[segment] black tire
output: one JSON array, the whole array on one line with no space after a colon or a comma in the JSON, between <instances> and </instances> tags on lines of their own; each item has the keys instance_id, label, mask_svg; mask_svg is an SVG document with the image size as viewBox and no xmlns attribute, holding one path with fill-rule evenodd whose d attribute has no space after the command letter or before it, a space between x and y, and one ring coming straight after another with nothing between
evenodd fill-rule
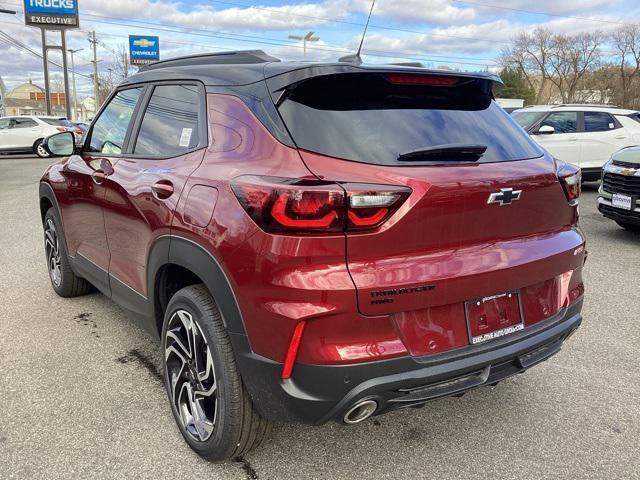
<instances>
[{"instance_id":1,"label":"black tire","mask_svg":"<svg viewBox=\"0 0 640 480\"><path fill-rule=\"evenodd\" d=\"M59 296L68 298L83 295L92 291L92 285L83 278L76 275L73 271L71 267L64 240L61 236L63 235L61 225L56 212L53 207L46 212L43 225L44 229L45 253L49 275L53 289ZM51 236L51 228L53 228L54 237ZM54 263L57 263L57 272L54 267ZM55 256L58 260L52 263Z\"/></svg>"},{"instance_id":2,"label":"black tire","mask_svg":"<svg viewBox=\"0 0 640 480\"><path fill-rule=\"evenodd\" d=\"M48 158L51 156L42 146L43 142L43 138L35 142L33 146L33 153L37 155L38 157L43 158Z\"/></svg>"},{"instance_id":3,"label":"black tire","mask_svg":"<svg viewBox=\"0 0 640 480\"><path fill-rule=\"evenodd\" d=\"M205 286L201 284L183 288L172 297L166 310L162 332L162 370L171 410L182 435L191 448L202 457L210 461L219 462L239 457L259 446L270 431L271 424L257 413L243 384L236 363L231 343L214 300ZM185 362L181 356L188 357L187 347L180 348L176 338L189 344L188 349L198 353ZM201 429L196 428L197 421L190 414L195 409L198 413L197 417L212 422L206 423L200 422ZM211 374L206 366L207 351L210 355L213 370ZM192 326L193 337L189 337L188 325ZM203 393L212 389L215 384L214 393L208 394ZM182 352L182 356L178 355L178 349ZM183 414L179 414L178 405Z\"/></svg>"},{"instance_id":4,"label":"black tire","mask_svg":"<svg viewBox=\"0 0 640 480\"><path fill-rule=\"evenodd\" d=\"M640 232L640 225L633 224L619 221L615 222L621 227L631 232Z\"/></svg>"}]
</instances>

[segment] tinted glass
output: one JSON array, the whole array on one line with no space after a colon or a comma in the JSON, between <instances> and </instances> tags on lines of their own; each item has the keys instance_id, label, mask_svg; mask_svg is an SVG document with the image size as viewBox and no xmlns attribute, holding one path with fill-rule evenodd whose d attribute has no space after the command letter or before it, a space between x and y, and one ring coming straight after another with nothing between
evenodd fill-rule
<instances>
[{"instance_id":1,"label":"tinted glass","mask_svg":"<svg viewBox=\"0 0 640 480\"><path fill-rule=\"evenodd\" d=\"M427 164L461 160L454 153L445 158L407 162L397 160L401 154L447 144L483 145L488 147L478 162L491 162L531 158L542 156L542 151L506 112L492 100L490 94L482 90L475 80L464 80L460 86L452 87L392 84L384 74L345 74L314 78L299 85L278 108L298 147L331 156L361 162L386 165L404 165Z\"/></svg>"},{"instance_id":2,"label":"tinted glass","mask_svg":"<svg viewBox=\"0 0 640 480\"><path fill-rule=\"evenodd\" d=\"M611 130L616 128L615 121L611 115L605 112L584 112L585 132L598 132Z\"/></svg>"},{"instance_id":3,"label":"tinted glass","mask_svg":"<svg viewBox=\"0 0 640 480\"><path fill-rule=\"evenodd\" d=\"M540 126L549 126L553 127L556 133L575 133L577 130L578 116L577 112L553 112L542 122Z\"/></svg>"},{"instance_id":4,"label":"tinted glass","mask_svg":"<svg viewBox=\"0 0 640 480\"><path fill-rule=\"evenodd\" d=\"M167 85L155 87L149 103L146 109L133 153L141 155L169 157L179 155L194 149L199 144L198 131L198 118L200 103L198 88L193 85Z\"/></svg>"},{"instance_id":5,"label":"tinted glass","mask_svg":"<svg viewBox=\"0 0 640 480\"><path fill-rule=\"evenodd\" d=\"M13 128L32 128L37 126L38 124L34 120L25 118L15 118Z\"/></svg>"},{"instance_id":6,"label":"tinted glass","mask_svg":"<svg viewBox=\"0 0 640 480\"><path fill-rule=\"evenodd\" d=\"M519 125L525 129L529 128L539 121L544 114L544 112L535 112L517 111L512 113L512 116Z\"/></svg>"},{"instance_id":7,"label":"tinted glass","mask_svg":"<svg viewBox=\"0 0 640 480\"><path fill-rule=\"evenodd\" d=\"M121 154L127 131L136 105L143 88L136 88L121 91L114 97L98 118L93 127L89 144L89 151L92 152L108 154Z\"/></svg>"},{"instance_id":8,"label":"tinted glass","mask_svg":"<svg viewBox=\"0 0 640 480\"><path fill-rule=\"evenodd\" d=\"M48 124L56 126L73 127L73 124L68 120L64 118L57 119L53 118L41 118L41 120Z\"/></svg>"}]
</instances>

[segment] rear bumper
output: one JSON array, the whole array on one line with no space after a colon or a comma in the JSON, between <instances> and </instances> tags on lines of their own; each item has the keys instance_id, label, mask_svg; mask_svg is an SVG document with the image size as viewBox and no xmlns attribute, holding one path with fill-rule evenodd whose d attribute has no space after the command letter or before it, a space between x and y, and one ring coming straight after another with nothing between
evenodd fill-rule
<instances>
[{"instance_id":1,"label":"rear bumper","mask_svg":"<svg viewBox=\"0 0 640 480\"><path fill-rule=\"evenodd\" d=\"M454 351L423 357L405 357L375 362L336 366L296 364L291 380L282 381L279 376L283 365L251 353L237 354L243 379L257 408L263 416L272 420L316 424L321 424L331 420L340 420L352 405L362 400L373 399L378 403L377 415L401 408L421 405L432 399L463 393L467 390L486 384L492 384L517 373L521 373L557 353L566 339L578 328L582 320L581 314L582 298L553 317L517 333L479 345L462 348Z\"/></svg>"}]
</instances>

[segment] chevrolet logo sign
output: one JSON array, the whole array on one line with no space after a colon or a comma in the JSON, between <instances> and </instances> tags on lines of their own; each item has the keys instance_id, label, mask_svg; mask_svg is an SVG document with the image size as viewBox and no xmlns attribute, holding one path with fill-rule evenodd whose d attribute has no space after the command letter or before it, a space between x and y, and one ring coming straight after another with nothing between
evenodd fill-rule
<instances>
[{"instance_id":1,"label":"chevrolet logo sign","mask_svg":"<svg viewBox=\"0 0 640 480\"><path fill-rule=\"evenodd\" d=\"M520 199L522 192L521 190L514 190L511 188L502 188L499 192L495 192L490 194L487 203L490 204L497 203L501 206L510 205L514 201L516 201Z\"/></svg>"},{"instance_id":2,"label":"chevrolet logo sign","mask_svg":"<svg viewBox=\"0 0 640 480\"><path fill-rule=\"evenodd\" d=\"M133 43L135 46L145 48L153 47L156 43L155 41L151 41L147 39L143 38L142 39L134 40Z\"/></svg>"}]
</instances>

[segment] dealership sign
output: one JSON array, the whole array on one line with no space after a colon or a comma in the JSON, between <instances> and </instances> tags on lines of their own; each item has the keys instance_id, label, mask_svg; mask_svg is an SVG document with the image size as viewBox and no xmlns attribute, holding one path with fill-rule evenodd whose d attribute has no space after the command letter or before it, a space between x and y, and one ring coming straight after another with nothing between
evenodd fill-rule
<instances>
[{"instance_id":1,"label":"dealership sign","mask_svg":"<svg viewBox=\"0 0 640 480\"><path fill-rule=\"evenodd\" d=\"M133 65L145 65L159 60L159 37L155 36L150 36L130 35L129 39L130 63Z\"/></svg>"},{"instance_id":2,"label":"dealership sign","mask_svg":"<svg viewBox=\"0 0 640 480\"><path fill-rule=\"evenodd\" d=\"M78 7L77 0L24 0L25 22L28 25L44 28L55 29L78 28L79 24Z\"/></svg>"}]
</instances>

